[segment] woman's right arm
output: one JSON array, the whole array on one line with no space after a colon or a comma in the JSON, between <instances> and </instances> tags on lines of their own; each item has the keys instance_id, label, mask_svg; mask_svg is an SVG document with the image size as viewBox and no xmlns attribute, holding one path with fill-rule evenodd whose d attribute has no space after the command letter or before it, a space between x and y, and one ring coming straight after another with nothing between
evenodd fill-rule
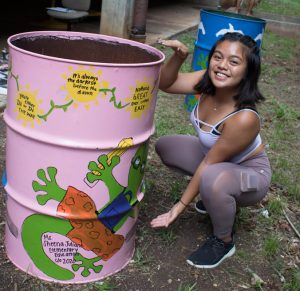
<instances>
[{"instance_id":1,"label":"woman's right arm","mask_svg":"<svg viewBox=\"0 0 300 291\"><path fill-rule=\"evenodd\" d=\"M197 93L194 89L194 87L200 80L203 77L205 70L188 73L179 73L180 68L187 57L189 52L187 47L183 44L177 40L162 40L158 42L163 45L171 48L174 50L174 54L172 56L162 67L160 77L160 81L159 88L164 91L168 93L183 94L193 94Z\"/></svg>"}]
</instances>

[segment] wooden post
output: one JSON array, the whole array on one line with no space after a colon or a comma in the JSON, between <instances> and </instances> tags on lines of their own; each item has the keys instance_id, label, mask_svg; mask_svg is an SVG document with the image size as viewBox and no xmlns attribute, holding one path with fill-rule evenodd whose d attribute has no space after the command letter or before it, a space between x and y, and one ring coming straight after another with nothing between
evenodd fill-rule
<instances>
[{"instance_id":1,"label":"wooden post","mask_svg":"<svg viewBox=\"0 0 300 291\"><path fill-rule=\"evenodd\" d=\"M133 10L134 6L134 0L102 0L101 16L100 25L100 33L102 34L120 37L125 38L129 38L130 31L132 23Z\"/></svg>"}]
</instances>

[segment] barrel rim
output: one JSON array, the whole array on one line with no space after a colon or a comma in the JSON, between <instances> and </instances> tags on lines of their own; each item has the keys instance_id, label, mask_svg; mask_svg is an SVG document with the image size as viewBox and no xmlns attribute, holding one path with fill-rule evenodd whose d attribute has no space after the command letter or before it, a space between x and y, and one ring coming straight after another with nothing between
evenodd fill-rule
<instances>
[{"instance_id":1,"label":"barrel rim","mask_svg":"<svg viewBox=\"0 0 300 291\"><path fill-rule=\"evenodd\" d=\"M210 9L201 9L200 13L203 12L207 13L208 14L213 14L220 17L228 17L233 18L237 20L249 21L250 22L262 23L266 24L266 20L260 18L244 15L239 14L231 12L225 11L221 11Z\"/></svg>"},{"instance_id":2,"label":"barrel rim","mask_svg":"<svg viewBox=\"0 0 300 291\"><path fill-rule=\"evenodd\" d=\"M25 54L44 59L61 62L70 63L75 63L83 65L97 66L108 67L137 67L154 66L162 63L165 59L165 55L158 49L150 45L118 37L99 34L82 32L64 31L31 31L29 32L25 32L12 35L7 40L8 45L15 50ZM69 59L54 57L32 52L18 47L12 44L12 41L24 37L31 37L33 36L49 36L71 38L85 38L83 37L98 39L98 40L102 39L107 41L111 41L129 45L140 48L153 53L159 57L160 59L157 61L145 63L121 63L123 64L115 63L110 63L94 62L82 61L74 59Z\"/></svg>"}]
</instances>

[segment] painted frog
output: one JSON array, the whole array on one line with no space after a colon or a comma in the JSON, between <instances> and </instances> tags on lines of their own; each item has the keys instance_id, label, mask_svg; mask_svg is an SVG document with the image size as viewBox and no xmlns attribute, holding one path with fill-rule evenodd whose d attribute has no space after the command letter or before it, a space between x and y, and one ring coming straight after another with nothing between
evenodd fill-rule
<instances>
[{"instance_id":1,"label":"painted frog","mask_svg":"<svg viewBox=\"0 0 300 291\"><path fill-rule=\"evenodd\" d=\"M33 214L25 219L22 226L22 241L25 249L37 268L50 277L59 280L72 280L75 276L75 272L81 269L81 276L88 277L92 270L96 273L100 273L103 267L98 262L102 260L107 261L121 249L125 238L117 232L127 220L129 216L133 216L133 207L138 201L136 194L141 186L147 157L148 143L143 143L137 150L131 161L128 177L128 186L123 186L118 183L113 174L113 170L120 162L120 152L106 155L98 156L98 162L92 161L88 164L89 171L86 176L86 182L92 184L98 181L104 182L109 192L109 202L97 211L94 201L85 193L71 186L66 189L61 188L56 181L57 169L53 167L47 167L48 179L45 170L39 169L36 175L42 182L32 181L32 187L35 192L45 192L35 197L40 205L46 205L49 200L54 200L59 203L56 210L57 217L40 214ZM79 250L73 254L72 268L73 272L55 263L45 252L43 246L43 236L55 233L68 237ZM95 258L85 258L79 253L80 249L91 251L95 254Z\"/></svg>"}]
</instances>

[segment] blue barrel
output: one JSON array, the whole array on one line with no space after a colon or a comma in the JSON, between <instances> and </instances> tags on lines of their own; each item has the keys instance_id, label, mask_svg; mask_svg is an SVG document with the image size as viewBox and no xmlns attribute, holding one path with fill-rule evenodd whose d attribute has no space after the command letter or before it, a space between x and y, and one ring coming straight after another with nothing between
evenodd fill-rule
<instances>
[{"instance_id":1,"label":"blue barrel","mask_svg":"<svg viewBox=\"0 0 300 291\"><path fill-rule=\"evenodd\" d=\"M200 10L200 21L192 62L192 68L195 70L207 69L208 56L212 47L218 39L228 32L238 32L244 35L248 35L256 41L259 47L261 47L263 34L265 29L266 21L258 18L228 12L212 10ZM197 97L193 95L186 95L185 106L188 111L191 111L193 107L197 102Z\"/></svg>"}]
</instances>

